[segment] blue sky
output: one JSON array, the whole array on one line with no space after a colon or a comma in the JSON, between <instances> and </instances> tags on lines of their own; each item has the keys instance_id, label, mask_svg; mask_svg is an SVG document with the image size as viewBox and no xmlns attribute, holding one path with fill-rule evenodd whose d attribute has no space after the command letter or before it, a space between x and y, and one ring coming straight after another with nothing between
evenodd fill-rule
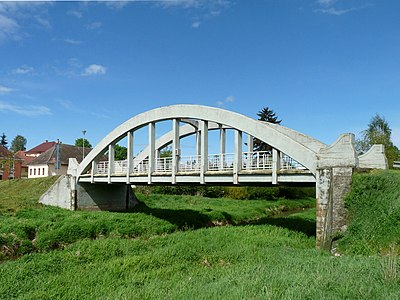
<instances>
[{"instance_id":1,"label":"blue sky","mask_svg":"<svg viewBox=\"0 0 400 300\"><path fill-rule=\"evenodd\" d=\"M170 1L90 2L0 2L0 132L7 135L9 143L18 133L28 138L27 149L32 148L46 139L72 144L86 129L86 137L94 145L118 125L137 114L160 106L185 103L215 106L235 111L256 118L256 113L265 106L272 108L282 120L282 124L330 144L342 133L352 132L358 135L376 112L383 115L393 130L392 137L396 145L400 147L400 1L393 0L187 0Z\"/></svg>"}]
</instances>

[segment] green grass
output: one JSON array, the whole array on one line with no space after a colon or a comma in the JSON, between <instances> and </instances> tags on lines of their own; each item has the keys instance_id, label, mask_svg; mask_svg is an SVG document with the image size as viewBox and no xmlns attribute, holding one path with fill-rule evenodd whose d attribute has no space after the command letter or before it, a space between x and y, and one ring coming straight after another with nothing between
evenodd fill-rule
<instances>
[{"instance_id":1,"label":"green grass","mask_svg":"<svg viewBox=\"0 0 400 300\"><path fill-rule=\"evenodd\" d=\"M400 171L375 171L377 172L367 173L355 174L353 178L352 190L346 199L346 204L348 208L349 227L344 236L339 242L339 247L348 253L369 255L379 253L384 254L394 250L400 255Z\"/></svg>"},{"instance_id":2,"label":"green grass","mask_svg":"<svg viewBox=\"0 0 400 300\"><path fill-rule=\"evenodd\" d=\"M49 177L33 179L20 179L14 180L0 181L0 214L14 214L18 211L27 208L40 207L38 200L43 193L59 178L55 176L53 177Z\"/></svg>"},{"instance_id":3,"label":"green grass","mask_svg":"<svg viewBox=\"0 0 400 300\"><path fill-rule=\"evenodd\" d=\"M388 275L385 258L360 256L332 257L326 252L314 250L315 240L303 234L270 225L251 225L233 227L217 227L184 232L178 232L163 236L133 239L103 238L96 240L81 240L67 247L62 251L28 255L16 261L9 261L0 265L0 298L41 299L241 299L397 299L400 292L399 278Z\"/></svg>"},{"instance_id":4,"label":"green grass","mask_svg":"<svg viewBox=\"0 0 400 300\"><path fill-rule=\"evenodd\" d=\"M379 233L385 237L375 238L374 242L392 246L396 235L396 186L399 174L392 173L363 174L354 176L354 189L346 201L351 219L349 230L339 244L344 255L336 257L327 252L315 250L315 208L307 209L314 204L315 199L266 201L250 201L157 195L137 195L141 203L134 211L125 213L107 212L72 212L56 208L42 207L32 201L27 204L24 199L33 199L27 195L18 199L18 187L7 190L15 200L12 211L6 208L0 218L0 246L4 260L0 265L0 299L248 299L397 299L400 293L399 264L395 252L391 251L390 255L380 256L371 251L366 255L353 255L358 252L351 248L359 237L372 237ZM393 229L393 233L379 231L379 217L381 222ZM362 230L370 218L375 225ZM4 205L6 197L0 198L0 205ZM371 204L371 199L379 199L378 203ZM388 217L388 223L382 222L384 216ZM0 195L4 190L4 186L0 185ZM13 254L6 254L7 246ZM390 201L380 194L389 195ZM361 243L356 249L367 246ZM374 229L374 234L365 235Z\"/></svg>"}]
</instances>

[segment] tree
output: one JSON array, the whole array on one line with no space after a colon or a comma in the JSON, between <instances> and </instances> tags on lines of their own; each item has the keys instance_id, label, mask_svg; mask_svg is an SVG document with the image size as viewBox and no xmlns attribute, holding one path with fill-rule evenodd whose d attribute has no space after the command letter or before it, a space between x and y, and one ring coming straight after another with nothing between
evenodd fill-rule
<instances>
[{"instance_id":1,"label":"tree","mask_svg":"<svg viewBox=\"0 0 400 300\"><path fill-rule=\"evenodd\" d=\"M17 135L13 140L11 144L11 148L9 149L13 152L16 152L21 150L24 151L26 150L26 146L27 140L26 138L20 135Z\"/></svg>"},{"instance_id":2,"label":"tree","mask_svg":"<svg viewBox=\"0 0 400 300\"><path fill-rule=\"evenodd\" d=\"M4 132L3 133L0 137L0 143L3 147L7 148L7 144L8 144L6 136Z\"/></svg>"},{"instance_id":3,"label":"tree","mask_svg":"<svg viewBox=\"0 0 400 300\"><path fill-rule=\"evenodd\" d=\"M123 146L116 144L114 148L115 154L114 153L115 160L123 160L127 159L127 148Z\"/></svg>"},{"instance_id":4,"label":"tree","mask_svg":"<svg viewBox=\"0 0 400 300\"><path fill-rule=\"evenodd\" d=\"M262 121L276 124L280 124L283 120L278 120L278 118L276 114L273 110L268 107L265 107L257 113L258 119L260 121ZM256 138L254 138L253 143L253 151L271 151L272 147L266 143Z\"/></svg>"},{"instance_id":5,"label":"tree","mask_svg":"<svg viewBox=\"0 0 400 300\"><path fill-rule=\"evenodd\" d=\"M163 148L160 152L160 158L167 158L172 157L172 148L167 146L168 147Z\"/></svg>"},{"instance_id":6,"label":"tree","mask_svg":"<svg viewBox=\"0 0 400 300\"><path fill-rule=\"evenodd\" d=\"M367 129L361 132L362 137L356 141L356 149L358 154L362 154L366 152L370 149L372 145L377 144L383 144L385 148L385 154L388 160L389 167L393 167L393 161L399 158L400 154L400 150L395 146L391 140L391 130L388 123L383 116L376 114L370 121Z\"/></svg>"},{"instance_id":7,"label":"tree","mask_svg":"<svg viewBox=\"0 0 400 300\"><path fill-rule=\"evenodd\" d=\"M85 148L92 148L92 146L89 141L85 138L86 139L82 138L79 138L75 140L75 146L79 147L83 147L83 144Z\"/></svg>"}]
</instances>

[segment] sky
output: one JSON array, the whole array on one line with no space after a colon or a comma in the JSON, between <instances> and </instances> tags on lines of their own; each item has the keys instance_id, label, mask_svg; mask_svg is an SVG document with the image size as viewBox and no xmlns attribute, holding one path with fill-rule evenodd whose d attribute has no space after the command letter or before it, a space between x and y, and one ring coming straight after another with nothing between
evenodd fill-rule
<instances>
[{"instance_id":1,"label":"sky","mask_svg":"<svg viewBox=\"0 0 400 300\"><path fill-rule=\"evenodd\" d=\"M392 138L396 146L400 146L400 0L172 0L168 1L85 2L10 2L0 1L0 134L4 132L10 145L16 134L27 138L27 150L46 140L58 140L71 145L86 132L85 137L94 146L113 129L137 114L162 106L177 104L195 104L221 107L257 119L257 112L265 106L273 109L284 125L328 144L333 143L342 133L353 132L358 138L376 113L384 116L392 130Z\"/></svg>"}]
</instances>

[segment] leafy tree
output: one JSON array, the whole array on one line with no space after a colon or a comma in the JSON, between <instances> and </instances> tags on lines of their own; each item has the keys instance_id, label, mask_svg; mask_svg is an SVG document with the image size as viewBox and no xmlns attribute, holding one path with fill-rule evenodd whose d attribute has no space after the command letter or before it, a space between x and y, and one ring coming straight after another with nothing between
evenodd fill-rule
<instances>
[{"instance_id":1,"label":"leafy tree","mask_svg":"<svg viewBox=\"0 0 400 300\"><path fill-rule=\"evenodd\" d=\"M160 152L160 158L165 158L172 157L172 148L170 147L167 147L163 148Z\"/></svg>"},{"instance_id":2,"label":"leafy tree","mask_svg":"<svg viewBox=\"0 0 400 300\"><path fill-rule=\"evenodd\" d=\"M260 121L262 121L276 124L280 124L283 120L278 120L278 118L276 114L273 110L268 107L264 107L264 108L260 110L257 114L259 122ZM253 143L253 151L271 151L272 147L266 143L256 138L254 138Z\"/></svg>"},{"instance_id":3,"label":"leafy tree","mask_svg":"<svg viewBox=\"0 0 400 300\"><path fill-rule=\"evenodd\" d=\"M89 141L85 138L86 139L82 138L79 138L75 140L75 146L79 147L83 147L84 144L85 148L92 148L92 146Z\"/></svg>"},{"instance_id":4,"label":"leafy tree","mask_svg":"<svg viewBox=\"0 0 400 300\"><path fill-rule=\"evenodd\" d=\"M20 135L17 135L13 140L11 144L11 148L9 149L13 152L16 152L21 150L24 151L26 150L26 146L27 140L26 138Z\"/></svg>"},{"instance_id":5,"label":"leafy tree","mask_svg":"<svg viewBox=\"0 0 400 300\"><path fill-rule=\"evenodd\" d=\"M115 156L115 160L123 160L127 159L127 148L123 146L116 144L114 148L115 153L114 158Z\"/></svg>"},{"instance_id":6,"label":"leafy tree","mask_svg":"<svg viewBox=\"0 0 400 300\"><path fill-rule=\"evenodd\" d=\"M3 133L0 137L0 143L3 147L7 148L7 144L8 144L6 136L4 132Z\"/></svg>"},{"instance_id":7,"label":"leafy tree","mask_svg":"<svg viewBox=\"0 0 400 300\"><path fill-rule=\"evenodd\" d=\"M377 144L383 144L385 148L385 154L388 160L389 167L393 167L393 161L399 158L400 154L400 150L394 145L391 139L391 133L392 131L388 123L383 116L376 114L370 121L367 129L361 132L362 137L356 141L356 149L359 154L362 154L366 152L370 149L372 145Z\"/></svg>"}]
</instances>

